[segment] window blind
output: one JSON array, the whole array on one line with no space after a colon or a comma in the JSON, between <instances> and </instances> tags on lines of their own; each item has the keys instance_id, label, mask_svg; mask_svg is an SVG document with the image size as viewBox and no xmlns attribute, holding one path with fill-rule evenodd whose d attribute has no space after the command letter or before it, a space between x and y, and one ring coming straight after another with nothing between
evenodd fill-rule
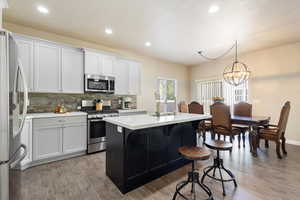
<instances>
[{"instance_id":1,"label":"window blind","mask_svg":"<svg viewBox=\"0 0 300 200\"><path fill-rule=\"evenodd\" d=\"M212 80L198 81L196 86L197 90L197 101L204 106L204 112L206 113L210 113L210 107L213 103L213 97L223 97L224 99L224 103L228 105L233 109L233 105L242 101L248 102L248 81L243 84L236 86L231 85L224 81L220 79L214 80L216 79Z\"/></svg>"}]
</instances>

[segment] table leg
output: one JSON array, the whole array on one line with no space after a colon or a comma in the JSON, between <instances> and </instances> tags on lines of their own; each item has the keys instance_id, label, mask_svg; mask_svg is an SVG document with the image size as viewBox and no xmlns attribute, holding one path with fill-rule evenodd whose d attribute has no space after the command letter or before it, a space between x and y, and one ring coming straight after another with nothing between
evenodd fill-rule
<instances>
[{"instance_id":1,"label":"table leg","mask_svg":"<svg viewBox=\"0 0 300 200\"><path fill-rule=\"evenodd\" d=\"M252 126L251 137L252 149L251 153L252 151L252 155L256 157L257 155L258 139L258 126Z\"/></svg>"}]
</instances>

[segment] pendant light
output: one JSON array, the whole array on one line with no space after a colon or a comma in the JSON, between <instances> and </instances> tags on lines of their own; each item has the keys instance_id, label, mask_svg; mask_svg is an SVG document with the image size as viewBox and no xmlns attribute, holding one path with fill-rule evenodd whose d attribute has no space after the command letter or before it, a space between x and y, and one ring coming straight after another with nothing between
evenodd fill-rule
<instances>
[{"instance_id":1,"label":"pendant light","mask_svg":"<svg viewBox=\"0 0 300 200\"><path fill-rule=\"evenodd\" d=\"M237 49L237 40L235 43L230 49L220 56L216 58L210 58L206 56L203 55L202 51L198 52L203 58L210 60L216 60L226 55L227 54L235 47L235 59L232 65L226 67L223 73L223 77L226 82L232 85L237 86L241 84L242 84L249 79L251 73L248 68L246 64L243 63L238 61L237 54L238 56Z\"/></svg>"}]
</instances>

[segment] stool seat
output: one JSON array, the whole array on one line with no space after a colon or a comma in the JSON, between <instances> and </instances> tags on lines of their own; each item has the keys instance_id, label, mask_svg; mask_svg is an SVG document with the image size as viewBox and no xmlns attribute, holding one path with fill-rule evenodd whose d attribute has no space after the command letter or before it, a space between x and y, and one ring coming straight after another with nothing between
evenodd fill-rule
<instances>
[{"instance_id":1,"label":"stool seat","mask_svg":"<svg viewBox=\"0 0 300 200\"><path fill-rule=\"evenodd\" d=\"M178 151L181 155L187 159L192 160L205 160L209 159L210 156L210 152L204 149L199 147L189 146L181 146L183 147L179 147Z\"/></svg>"},{"instance_id":2,"label":"stool seat","mask_svg":"<svg viewBox=\"0 0 300 200\"><path fill-rule=\"evenodd\" d=\"M232 143L220 140L213 140L205 142L205 144L208 148L216 150L223 151L231 150L233 146Z\"/></svg>"}]
</instances>

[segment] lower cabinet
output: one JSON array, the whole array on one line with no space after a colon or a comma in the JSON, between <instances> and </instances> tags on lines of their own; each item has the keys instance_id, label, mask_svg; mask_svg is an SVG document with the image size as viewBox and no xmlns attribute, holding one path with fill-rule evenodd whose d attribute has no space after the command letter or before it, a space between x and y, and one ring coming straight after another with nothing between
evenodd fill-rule
<instances>
[{"instance_id":1,"label":"lower cabinet","mask_svg":"<svg viewBox=\"0 0 300 200\"><path fill-rule=\"evenodd\" d=\"M63 153L62 148L62 128L58 126L59 127L38 127L34 128L33 135L33 160L39 160L61 155Z\"/></svg>"},{"instance_id":2,"label":"lower cabinet","mask_svg":"<svg viewBox=\"0 0 300 200\"><path fill-rule=\"evenodd\" d=\"M87 146L87 127L86 125L82 125L78 124L80 125L73 125L67 126L63 128L63 152L66 153L71 153L75 152L82 151L86 150Z\"/></svg>"},{"instance_id":3,"label":"lower cabinet","mask_svg":"<svg viewBox=\"0 0 300 200\"><path fill-rule=\"evenodd\" d=\"M26 145L28 154L25 158L21 163L21 168L22 170L34 165L40 164L51 161L59 160L77 155L82 154L86 151L87 147L87 127L86 116L79 117L78 116L74 117L66 117L30 119L26 119L24 126L21 136L22 143Z\"/></svg>"}]
</instances>

